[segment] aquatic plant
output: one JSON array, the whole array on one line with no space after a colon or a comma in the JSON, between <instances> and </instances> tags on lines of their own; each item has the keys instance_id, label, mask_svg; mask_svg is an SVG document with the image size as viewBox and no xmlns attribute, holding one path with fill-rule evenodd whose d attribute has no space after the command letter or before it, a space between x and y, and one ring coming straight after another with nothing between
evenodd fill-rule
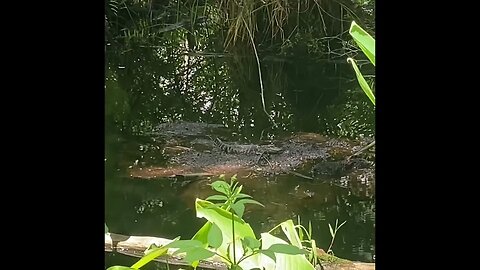
<instances>
[{"instance_id":1,"label":"aquatic plant","mask_svg":"<svg viewBox=\"0 0 480 270\"><path fill-rule=\"evenodd\" d=\"M312 265L321 265L321 261L326 260L324 259L330 260L334 260L334 254L332 249L335 238L338 231L346 222L346 221L339 225L338 224L338 219L336 220L335 229L332 228L330 224L328 224L330 233L332 237L331 242L328 248L326 253L322 250L320 250L321 253L325 253L326 256L319 258L319 249L315 241L312 236L312 227L310 221L308 225L308 230L301 224L300 217L298 217L298 224L293 227L298 230L297 234L299 238L302 243L303 248L308 251L308 259ZM304 240L304 236L306 237Z\"/></svg>"},{"instance_id":2,"label":"aquatic plant","mask_svg":"<svg viewBox=\"0 0 480 270\"><path fill-rule=\"evenodd\" d=\"M212 195L205 199L208 201L220 201L220 203L216 203L217 206L228 211L231 209L240 217L242 218L246 203L261 205L263 208L263 205L257 201L253 200L251 196L246 194L241 193L243 186L238 183L236 175L233 175L230 179L230 184L226 183L224 177L226 176L221 175L218 180L209 185L215 190L223 194L224 195Z\"/></svg>"},{"instance_id":3,"label":"aquatic plant","mask_svg":"<svg viewBox=\"0 0 480 270\"><path fill-rule=\"evenodd\" d=\"M370 35L362 28L353 21L352 22L349 31L350 34L361 49L373 65L375 66L375 39ZM375 97L370 86L369 86L361 72L355 62L354 58L347 58L347 62L351 63L353 67L357 77L357 79L362 89L375 107ZM366 147L354 154L355 155L375 145L375 140Z\"/></svg>"},{"instance_id":4,"label":"aquatic plant","mask_svg":"<svg viewBox=\"0 0 480 270\"><path fill-rule=\"evenodd\" d=\"M314 270L313 266L306 257L307 252L302 245L301 239L292 220L288 220L278 225L268 232L261 234L261 238L257 239L250 225L242 219L245 203L262 204L253 200L250 195L241 193L242 187L236 180L235 176L230 179L230 183L225 182L222 175L221 179L211 184L212 188L224 195L214 195L206 198L215 201L221 201L221 203L215 203L197 198L195 204L197 217L206 218L207 222L194 236L191 240L181 240L177 238L165 246L159 247L154 246L147 250L144 256L130 267L120 266L111 266L108 270L138 269L159 256L166 254L169 249L177 249L172 255L185 254L184 259L194 267L198 266L199 261L215 256L221 258L227 265L229 269L258 269L273 270L302 269ZM281 228L289 242L289 243L271 234L276 228Z\"/></svg>"},{"instance_id":5,"label":"aquatic plant","mask_svg":"<svg viewBox=\"0 0 480 270\"><path fill-rule=\"evenodd\" d=\"M353 21L352 22L349 32L355 41L373 65L375 66L375 40L362 28ZM375 106L375 97L370 86L369 86L361 72L355 62L354 58L347 58L347 61L351 63L354 69L359 83L362 89Z\"/></svg>"},{"instance_id":6,"label":"aquatic plant","mask_svg":"<svg viewBox=\"0 0 480 270\"><path fill-rule=\"evenodd\" d=\"M250 269L279 270L290 270L294 269L305 270L314 270L316 265L321 265L322 258L318 258L316 241L312 239L312 227L310 222L308 230L300 224L300 217L296 226L292 220L284 221L267 232L261 234L261 238L257 239L250 225L241 218L244 212L245 204L255 204L264 206L249 195L242 193L242 186L238 183L235 175L230 178L230 183L226 183L223 174L219 180L212 183L211 188L222 194L209 196L206 200L196 199L195 206L198 217L207 219L205 225L189 240L180 240L179 236L166 245L160 247L153 245L145 251L145 255L130 267L122 266L112 266L106 270L114 270L139 269L156 258L165 254L171 249L175 249L172 255L183 254L186 261L195 268L199 265L199 261L207 259L215 256L224 261L230 270ZM334 229L329 225L332 240L326 254L333 254L332 248L336 233L345 223L338 225L338 219ZM279 228L282 230L288 242L271 234ZM108 228L105 223L105 233L108 233ZM327 259L334 258L328 255Z\"/></svg>"},{"instance_id":7,"label":"aquatic plant","mask_svg":"<svg viewBox=\"0 0 480 270\"><path fill-rule=\"evenodd\" d=\"M338 219L336 219L335 225L335 229L332 229L332 226L329 224L328 223L330 233L332 237L332 239L329 248L327 249L327 253L330 254L334 255L333 251L332 249L336 234L341 227L346 223L346 221L342 222L339 226L338 223Z\"/></svg>"}]
</instances>

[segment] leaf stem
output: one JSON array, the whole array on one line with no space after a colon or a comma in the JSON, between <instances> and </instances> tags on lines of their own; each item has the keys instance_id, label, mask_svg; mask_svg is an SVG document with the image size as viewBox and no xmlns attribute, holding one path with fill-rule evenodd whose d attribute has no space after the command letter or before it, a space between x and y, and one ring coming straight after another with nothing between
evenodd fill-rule
<instances>
[{"instance_id":1,"label":"leaf stem","mask_svg":"<svg viewBox=\"0 0 480 270\"><path fill-rule=\"evenodd\" d=\"M235 238L234 221L234 215L232 211L231 215L232 215L231 221L232 219L232 229L233 245L233 263L234 265L238 264L236 262L236 253Z\"/></svg>"}]
</instances>

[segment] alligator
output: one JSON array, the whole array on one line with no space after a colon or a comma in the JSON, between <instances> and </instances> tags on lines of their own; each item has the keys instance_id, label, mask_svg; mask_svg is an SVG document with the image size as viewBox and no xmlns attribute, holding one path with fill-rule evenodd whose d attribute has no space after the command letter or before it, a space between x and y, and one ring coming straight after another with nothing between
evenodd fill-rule
<instances>
[{"instance_id":1,"label":"alligator","mask_svg":"<svg viewBox=\"0 0 480 270\"><path fill-rule=\"evenodd\" d=\"M370 156L364 154L368 142L351 140L340 138L330 138L325 135L310 133L297 133L286 136L276 136L274 144L258 144L227 141L220 139L231 135L231 130L220 125L182 121L158 125L149 132L144 133L152 142L142 142L142 145L151 144L148 148L153 150L146 154L142 151L142 159L148 163L134 163L129 171L131 176L141 178L158 178L182 175L213 175L235 173L245 176L291 174L298 175L305 173L310 176L301 176L308 179L323 178L329 179L347 175L352 178L358 178L357 173L369 172L375 167ZM374 165L364 170L358 171L361 161L357 159L361 156ZM310 170L314 163L318 163L311 172ZM157 149L162 149L161 154Z\"/></svg>"},{"instance_id":2,"label":"alligator","mask_svg":"<svg viewBox=\"0 0 480 270\"><path fill-rule=\"evenodd\" d=\"M214 139L210 137L213 141L215 145L223 151L228 154L254 154L259 155L272 154L276 154L280 153L284 150L272 144L265 145L247 144L231 144L224 142L218 138Z\"/></svg>"}]
</instances>

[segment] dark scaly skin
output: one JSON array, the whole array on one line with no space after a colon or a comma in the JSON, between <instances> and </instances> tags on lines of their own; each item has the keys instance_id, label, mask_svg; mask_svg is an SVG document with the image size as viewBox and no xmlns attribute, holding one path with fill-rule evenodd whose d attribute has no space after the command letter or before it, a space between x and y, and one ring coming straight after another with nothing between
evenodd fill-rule
<instances>
[{"instance_id":1,"label":"dark scaly skin","mask_svg":"<svg viewBox=\"0 0 480 270\"><path fill-rule=\"evenodd\" d=\"M229 144L222 141L218 138L212 139L214 138L211 138L216 146L220 148L223 151L227 153L240 154L261 154L259 155L268 154L272 154L279 153L283 150L282 149L274 146L275 145L264 145L246 144L242 145L238 144Z\"/></svg>"}]
</instances>

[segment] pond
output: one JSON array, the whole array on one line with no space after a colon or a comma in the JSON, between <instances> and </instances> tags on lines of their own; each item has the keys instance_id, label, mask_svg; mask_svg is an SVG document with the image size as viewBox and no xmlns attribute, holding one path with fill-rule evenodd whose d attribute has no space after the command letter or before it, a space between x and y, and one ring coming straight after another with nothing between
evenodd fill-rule
<instances>
[{"instance_id":1,"label":"pond","mask_svg":"<svg viewBox=\"0 0 480 270\"><path fill-rule=\"evenodd\" d=\"M356 183L348 188L329 184L311 181L290 175L280 175L271 177L239 178L239 182L244 186L244 193L251 195L265 206L248 205L243 218L249 222L256 233L268 231L276 225L288 219L292 219L296 222L299 215L304 226L308 227L308 221L312 223L313 235L319 246L326 250L331 240L328 224L334 225L336 219L347 222L339 231L333 246L336 255L346 259L371 262L375 253L375 215L374 182ZM187 182L166 179L158 180L142 180L118 175L116 179L110 178L106 185L106 221L111 231L122 234L164 237L172 239L180 235L184 240L192 237L205 221L196 217L194 206L195 198L206 198L214 193L207 184L216 178Z\"/></svg>"},{"instance_id":2,"label":"pond","mask_svg":"<svg viewBox=\"0 0 480 270\"><path fill-rule=\"evenodd\" d=\"M260 82L256 58L241 51L216 53L192 53L184 43L181 30L164 33L170 37L157 41L155 46L131 45L130 49L119 50L115 42L106 42L106 64L105 221L112 232L129 235L189 239L206 221L195 217L194 198L205 198L214 193L209 185L217 176L201 177L196 180L164 177L150 178L135 173L171 163L167 148L174 146L190 148L193 137L182 140L177 136L158 134L158 126L185 120L191 123L212 123L223 127L228 131L218 135L225 140L247 144L282 141L286 146L290 141L286 139L301 134L328 137L328 141L336 139L359 147L374 139L375 123L374 108L359 87L352 69L343 57L328 60L315 58L305 51L282 55L263 53L259 62L262 73L262 86ZM311 222L314 238L322 249L327 250L331 240L328 224L347 221L337 234L333 247L334 255L347 259L373 263L375 252L375 180L373 168L368 176L355 174L320 181L307 179L287 173L242 175L238 180L244 187L244 191L265 206L247 205L244 218L257 234L267 231L283 221L300 217L302 225L307 226ZM136 260L116 254L106 253L105 266L131 264ZM312 164L299 168L299 172L309 175ZM368 74L374 72L366 66L361 70ZM159 265L151 265L149 269L164 269ZM208 132L201 131L196 135L207 136ZM205 44L204 51L210 46ZM297 156L305 154L300 151Z\"/></svg>"},{"instance_id":3,"label":"pond","mask_svg":"<svg viewBox=\"0 0 480 270\"><path fill-rule=\"evenodd\" d=\"M374 261L375 247L375 191L372 179L350 181L346 179L337 185L328 182L314 181L289 174L278 174L280 175L239 177L239 181L244 187L244 192L251 195L265 206L264 208L253 205L247 207L244 218L257 233L267 231L283 221L290 219L296 221L299 216L304 227L311 221L314 238L322 249L328 249L331 239L328 224L334 225L336 220L346 223L339 231L333 246L335 254L343 258L368 262ZM194 208L195 198L205 198L214 193L208 184L217 179L216 177L205 178L194 181L185 181L175 178L145 179L131 175L135 168L145 169L166 163L165 148L153 135L134 135L126 136L115 134L108 134L107 139L106 201L106 221L112 232L129 235L140 235L173 238L180 235L184 239L190 238L203 225L204 220L196 218ZM107 258L107 265L119 264L122 260L110 254ZM114 160L112 164L107 161Z\"/></svg>"}]
</instances>

